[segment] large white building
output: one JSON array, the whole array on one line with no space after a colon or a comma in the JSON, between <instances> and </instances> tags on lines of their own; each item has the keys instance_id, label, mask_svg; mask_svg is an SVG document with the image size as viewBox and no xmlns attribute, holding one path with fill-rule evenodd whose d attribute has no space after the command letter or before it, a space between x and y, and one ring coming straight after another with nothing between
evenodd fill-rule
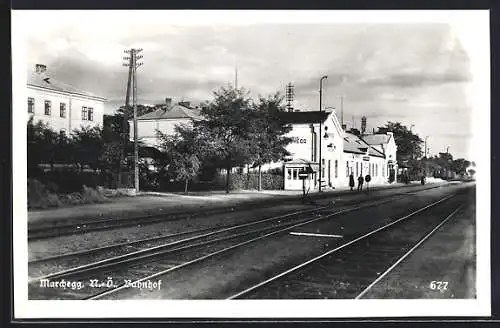
<instances>
[{"instance_id":1,"label":"large white building","mask_svg":"<svg viewBox=\"0 0 500 328\"><path fill-rule=\"evenodd\" d=\"M147 146L158 147L160 142L157 131L159 131L167 135L173 135L175 132L175 127L181 125L191 125L193 121L202 119L200 115L200 109L191 107L189 102L179 102L173 104L171 98L166 98L163 108L158 109L153 112L147 113L137 118L138 132L138 139L145 143ZM134 126L133 121L129 121L130 131L130 140L133 140L134 134Z\"/></svg>"},{"instance_id":2,"label":"large white building","mask_svg":"<svg viewBox=\"0 0 500 328\"><path fill-rule=\"evenodd\" d=\"M287 136L292 138L292 142L286 147L291 155L282 163L272 163L268 168L282 165L284 173L284 188L292 190L302 189L303 183L299 176L299 172L309 169L313 171L305 181L306 188L319 189L319 151L321 142L321 182L323 188L347 187L349 183L349 175L353 173L356 184L359 176L371 175L370 185L376 185L389 183L389 175L392 169L397 171L396 155L397 149L392 133L358 136L344 130L334 112L318 111L299 111L297 112L283 112L282 117L283 122L291 124L292 129ZM318 130L321 122L323 131Z\"/></svg>"},{"instance_id":3,"label":"large white building","mask_svg":"<svg viewBox=\"0 0 500 328\"><path fill-rule=\"evenodd\" d=\"M86 91L78 89L56 79L49 74L45 65L37 64L34 71L28 75L27 88L27 107L28 121L32 116L35 123L41 121L48 124L53 130L70 134L73 130L85 127L102 126L105 98L98 96Z\"/></svg>"}]
</instances>

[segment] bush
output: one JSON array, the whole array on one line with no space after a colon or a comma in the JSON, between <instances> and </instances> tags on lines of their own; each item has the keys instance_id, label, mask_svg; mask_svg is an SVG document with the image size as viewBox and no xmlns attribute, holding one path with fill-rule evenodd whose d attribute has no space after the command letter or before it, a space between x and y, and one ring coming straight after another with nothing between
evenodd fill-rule
<instances>
[{"instance_id":1,"label":"bush","mask_svg":"<svg viewBox=\"0 0 500 328\"><path fill-rule=\"evenodd\" d=\"M246 173L242 174L230 173L230 190L254 189L258 189L258 173L253 173L248 174ZM283 176L270 173L266 172L261 174L262 190L279 190L283 189ZM216 177L213 182L215 186L221 187L225 187L226 183L226 174L221 174Z\"/></svg>"},{"instance_id":2,"label":"bush","mask_svg":"<svg viewBox=\"0 0 500 328\"><path fill-rule=\"evenodd\" d=\"M57 190L60 189L58 185L52 182L50 189L38 180L34 179L28 179L28 209L44 209L52 207L60 207L66 205L76 205L96 203L102 203L107 201L107 199L104 195L104 191L101 187L97 190L84 185L80 192L76 192L64 194L58 194L49 189Z\"/></svg>"},{"instance_id":3,"label":"bush","mask_svg":"<svg viewBox=\"0 0 500 328\"><path fill-rule=\"evenodd\" d=\"M62 203L57 194L50 192L46 187L46 186L39 181L35 179L28 179L28 208L38 208L45 209L49 207L58 207L62 205Z\"/></svg>"}]
</instances>

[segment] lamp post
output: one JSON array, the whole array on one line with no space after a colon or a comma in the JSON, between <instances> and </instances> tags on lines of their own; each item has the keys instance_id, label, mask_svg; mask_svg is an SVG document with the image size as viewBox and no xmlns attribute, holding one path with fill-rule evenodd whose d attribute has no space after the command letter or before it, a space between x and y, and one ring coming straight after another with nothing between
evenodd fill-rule
<instances>
[{"instance_id":1,"label":"lamp post","mask_svg":"<svg viewBox=\"0 0 500 328\"><path fill-rule=\"evenodd\" d=\"M322 122L320 118L319 131L319 138L316 139L319 139L319 192L322 192L322 137L321 139L322 133ZM325 75L323 76L322 76L320 80L319 101L319 111L322 112L322 86L323 80L328 78L329 77Z\"/></svg>"}]
</instances>

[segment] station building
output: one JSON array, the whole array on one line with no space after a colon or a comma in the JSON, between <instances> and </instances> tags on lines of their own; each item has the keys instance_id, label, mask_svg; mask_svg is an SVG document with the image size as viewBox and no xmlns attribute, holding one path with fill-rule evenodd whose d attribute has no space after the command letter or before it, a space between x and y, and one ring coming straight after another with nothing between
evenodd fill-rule
<instances>
[{"instance_id":1,"label":"station building","mask_svg":"<svg viewBox=\"0 0 500 328\"><path fill-rule=\"evenodd\" d=\"M356 184L359 176L371 175L370 185L388 184L390 171L397 172L396 154L397 147L392 133L382 134L358 135L348 132L341 125L333 111L297 111L282 113L281 119L292 126L292 130L286 135L293 140L286 148L291 154L283 162L270 164L267 168L276 167L282 164L284 176L284 190L301 190L304 182L299 178L299 172L307 171L311 172L305 182L306 188L312 190L318 189L321 182L322 189L345 187L349 186L349 175L353 173ZM321 180L319 169L320 156L319 151L321 143ZM320 132L320 123L322 127Z\"/></svg>"}]
</instances>

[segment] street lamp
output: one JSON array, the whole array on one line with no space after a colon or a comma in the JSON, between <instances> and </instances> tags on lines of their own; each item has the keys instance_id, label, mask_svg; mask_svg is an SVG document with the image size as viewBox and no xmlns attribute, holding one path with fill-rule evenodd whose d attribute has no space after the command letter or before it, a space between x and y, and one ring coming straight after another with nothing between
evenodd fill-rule
<instances>
[{"instance_id":1,"label":"street lamp","mask_svg":"<svg viewBox=\"0 0 500 328\"><path fill-rule=\"evenodd\" d=\"M320 117L319 132L318 136L319 135L320 136L319 141L319 192L323 191L322 190L322 184L321 186L322 180L322 137L321 139L322 131L322 122ZM322 86L323 80L328 78L329 77L325 75L323 76L322 76L320 80L319 101L319 111L322 112Z\"/></svg>"}]
</instances>

